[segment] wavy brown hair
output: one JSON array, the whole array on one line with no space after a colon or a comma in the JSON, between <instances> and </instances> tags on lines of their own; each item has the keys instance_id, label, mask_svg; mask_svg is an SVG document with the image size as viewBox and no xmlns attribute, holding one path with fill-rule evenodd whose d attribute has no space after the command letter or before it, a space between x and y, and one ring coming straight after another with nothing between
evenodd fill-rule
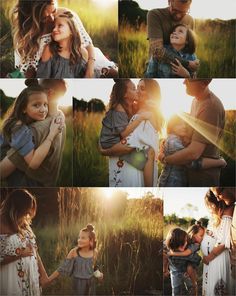
<instances>
[{"instance_id":1,"label":"wavy brown hair","mask_svg":"<svg viewBox=\"0 0 236 296\"><path fill-rule=\"evenodd\" d=\"M64 10L61 14L57 15L55 19L60 18L62 18L66 20L72 34L71 37L69 46L70 54L70 62L73 66L74 65L80 61L82 56L80 48L81 48L81 41L78 24L77 17L74 12L73 12L69 10ZM53 40L52 41L49 45L50 49L50 50L53 55L57 55L61 50L59 43Z\"/></svg>"},{"instance_id":2,"label":"wavy brown hair","mask_svg":"<svg viewBox=\"0 0 236 296\"><path fill-rule=\"evenodd\" d=\"M33 58L39 49L39 39L43 31L45 25L43 22L43 14L47 5L49 5L54 1L50 0L19 0L17 5L14 7L11 20L12 22L12 27L13 41L14 47L19 53L23 62L30 58Z\"/></svg>"},{"instance_id":3,"label":"wavy brown hair","mask_svg":"<svg viewBox=\"0 0 236 296\"><path fill-rule=\"evenodd\" d=\"M152 104L150 107L150 112L152 112L155 116L155 129L159 132L160 132L163 126L164 122L164 118L162 114L160 105L161 101L161 92L159 84L155 79L142 79L139 81L143 81L145 85L145 88L148 94L149 94L150 100L148 100L152 103L154 103L154 107ZM147 101L142 103L147 103Z\"/></svg>"},{"instance_id":4,"label":"wavy brown hair","mask_svg":"<svg viewBox=\"0 0 236 296\"><path fill-rule=\"evenodd\" d=\"M46 93L45 89L41 86L39 84L37 79L27 79L26 78L25 83L27 87L24 89L22 91L15 100L13 104L7 112L3 122L2 133L4 137L7 141L11 141L11 138L12 130L16 123L19 121L23 124L27 124L29 123L29 119L27 115L23 112L25 108L26 108L29 101L29 97L33 94L38 93Z\"/></svg>"},{"instance_id":5,"label":"wavy brown hair","mask_svg":"<svg viewBox=\"0 0 236 296\"><path fill-rule=\"evenodd\" d=\"M132 79L114 79L115 83L113 86L112 91L110 95L109 108L109 110L115 110L116 107L120 104L125 110L128 116L130 117L133 115L132 112L129 107L128 104L124 98L127 91L128 82L129 83L133 82L130 80Z\"/></svg>"},{"instance_id":6,"label":"wavy brown hair","mask_svg":"<svg viewBox=\"0 0 236 296\"><path fill-rule=\"evenodd\" d=\"M15 233L20 233L23 237L26 231L33 235L33 233L30 226L32 221L36 213L37 207L36 199L31 193L26 190L18 189L11 192L1 204L0 211L1 221L5 221L11 228Z\"/></svg>"}]
</instances>

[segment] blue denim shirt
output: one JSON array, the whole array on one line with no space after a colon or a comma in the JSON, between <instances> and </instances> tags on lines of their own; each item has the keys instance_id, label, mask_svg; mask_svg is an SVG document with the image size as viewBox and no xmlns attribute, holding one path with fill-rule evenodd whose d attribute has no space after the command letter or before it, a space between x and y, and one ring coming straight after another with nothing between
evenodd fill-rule
<instances>
[{"instance_id":1,"label":"blue denim shirt","mask_svg":"<svg viewBox=\"0 0 236 296\"><path fill-rule=\"evenodd\" d=\"M185 166L175 165L166 164L164 166L158 181L158 186L161 187L185 187L187 184L186 170ZM185 148L180 138L174 134L170 134L165 141L164 152L166 156L170 155L176 152Z\"/></svg>"},{"instance_id":2,"label":"blue denim shirt","mask_svg":"<svg viewBox=\"0 0 236 296\"><path fill-rule=\"evenodd\" d=\"M170 64L166 62L159 61L158 63L158 60L151 57L148 64L147 70L145 74L145 77L150 78L178 78L180 77L172 73L172 68ZM197 59L197 58L195 54L190 54L175 50L171 45L168 45L164 47L169 50L168 51L173 53L173 56L177 55L182 58L189 61L193 61ZM194 73L190 72L187 68L192 78Z\"/></svg>"}]
</instances>

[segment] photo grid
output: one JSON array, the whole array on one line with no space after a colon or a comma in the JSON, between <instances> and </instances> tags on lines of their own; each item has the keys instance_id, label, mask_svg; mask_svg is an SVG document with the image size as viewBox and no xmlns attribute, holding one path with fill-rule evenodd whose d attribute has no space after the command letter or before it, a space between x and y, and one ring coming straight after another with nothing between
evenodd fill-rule
<instances>
[{"instance_id":1,"label":"photo grid","mask_svg":"<svg viewBox=\"0 0 236 296\"><path fill-rule=\"evenodd\" d=\"M0 62L0 143L1 147L0 174L0 296L91 295L116 296L120 295L167 296L193 295L198 296L236 295L236 226L235 143L236 111L235 18L236 4L234 0L217 1L189 0L9 0L1 3Z\"/></svg>"}]
</instances>

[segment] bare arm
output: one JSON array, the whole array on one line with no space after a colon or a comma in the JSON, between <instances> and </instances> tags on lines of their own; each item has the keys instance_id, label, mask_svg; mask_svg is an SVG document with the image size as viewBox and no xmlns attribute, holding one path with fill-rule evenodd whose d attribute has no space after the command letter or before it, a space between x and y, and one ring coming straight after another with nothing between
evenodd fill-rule
<instances>
[{"instance_id":1,"label":"bare arm","mask_svg":"<svg viewBox=\"0 0 236 296\"><path fill-rule=\"evenodd\" d=\"M6 178L13 173L16 168L14 164L6 157L0 162L0 175L1 179L5 179Z\"/></svg>"},{"instance_id":2,"label":"bare arm","mask_svg":"<svg viewBox=\"0 0 236 296\"><path fill-rule=\"evenodd\" d=\"M40 256L39 255L37 251L37 254L38 266L40 277L40 284L43 286L48 280L49 279L46 271Z\"/></svg>"},{"instance_id":3,"label":"bare arm","mask_svg":"<svg viewBox=\"0 0 236 296\"><path fill-rule=\"evenodd\" d=\"M215 159L209 158L203 158L202 161L202 169L214 168L221 167L225 167L227 164L225 160L224 159L224 158Z\"/></svg>"},{"instance_id":4,"label":"bare arm","mask_svg":"<svg viewBox=\"0 0 236 296\"><path fill-rule=\"evenodd\" d=\"M183 257L188 256L192 254L192 251L189 249L187 249L182 252L178 252L170 251L169 254L170 256Z\"/></svg>"},{"instance_id":5,"label":"bare arm","mask_svg":"<svg viewBox=\"0 0 236 296\"><path fill-rule=\"evenodd\" d=\"M5 265L18 260L23 257L26 257L33 256L33 252L32 245L31 247L30 245L25 248L19 249L19 251L17 255L13 256L9 256L7 255L2 258L4 259L0 261L0 265Z\"/></svg>"},{"instance_id":6,"label":"bare arm","mask_svg":"<svg viewBox=\"0 0 236 296\"><path fill-rule=\"evenodd\" d=\"M135 130L138 126L143 120L147 120L152 117L152 113L150 112L141 112L140 114L139 112L136 118L136 119L129 123L125 129L125 130L120 133L121 137L124 138L126 137Z\"/></svg>"},{"instance_id":7,"label":"bare arm","mask_svg":"<svg viewBox=\"0 0 236 296\"><path fill-rule=\"evenodd\" d=\"M206 146L207 145L196 141L192 141L189 146L168 156L164 158L165 162L169 164L180 165L185 165L194 160L197 160L202 154Z\"/></svg>"},{"instance_id":8,"label":"bare arm","mask_svg":"<svg viewBox=\"0 0 236 296\"><path fill-rule=\"evenodd\" d=\"M107 156L121 156L129 153L135 149L136 148L129 147L125 145L124 145L120 142L114 145L110 148L106 149L102 149L101 145L100 147L99 145L99 150L102 155Z\"/></svg>"},{"instance_id":9,"label":"bare arm","mask_svg":"<svg viewBox=\"0 0 236 296\"><path fill-rule=\"evenodd\" d=\"M50 127L50 131L47 137L41 145L36 149L29 152L24 158L27 163L31 169L38 169L41 164L46 157L48 153L54 139L61 130L60 131L61 124L59 124L53 119Z\"/></svg>"},{"instance_id":10,"label":"bare arm","mask_svg":"<svg viewBox=\"0 0 236 296\"><path fill-rule=\"evenodd\" d=\"M85 75L85 78L93 78L94 76L94 69L95 57L94 48L93 44L89 44L86 48L88 53L88 60L87 67Z\"/></svg>"},{"instance_id":11,"label":"bare arm","mask_svg":"<svg viewBox=\"0 0 236 296\"><path fill-rule=\"evenodd\" d=\"M203 257L203 263L207 264L208 265L210 261L214 260L214 259L222 253L225 249L225 245L220 245L215 247L214 247L212 251L211 251L209 255Z\"/></svg>"}]
</instances>

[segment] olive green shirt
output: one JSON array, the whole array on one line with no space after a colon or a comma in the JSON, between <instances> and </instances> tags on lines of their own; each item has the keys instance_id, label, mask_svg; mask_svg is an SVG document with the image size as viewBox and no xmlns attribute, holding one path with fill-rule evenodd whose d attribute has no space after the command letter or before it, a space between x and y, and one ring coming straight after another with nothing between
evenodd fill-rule
<instances>
[{"instance_id":1,"label":"olive green shirt","mask_svg":"<svg viewBox=\"0 0 236 296\"><path fill-rule=\"evenodd\" d=\"M199 100L195 99L193 101L191 109L191 124L190 134L191 140L205 144L206 146L201 156L204 157L215 158L215 159L219 158L219 150L217 146L222 135L224 127L225 121L225 111L222 102L211 92ZM211 169L197 170L189 169L188 174L189 186L219 186L220 168L209 168Z\"/></svg>"},{"instance_id":2,"label":"olive green shirt","mask_svg":"<svg viewBox=\"0 0 236 296\"><path fill-rule=\"evenodd\" d=\"M182 19L181 21L177 21L173 20L169 11L169 8L165 8L161 9L154 9L149 11L147 15L147 21L148 39L163 39L163 44L167 46L170 42L170 35L174 26L178 24L183 24L187 25L190 29L194 29L194 22L193 18L189 15L185 15Z\"/></svg>"},{"instance_id":3,"label":"olive green shirt","mask_svg":"<svg viewBox=\"0 0 236 296\"><path fill-rule=\"evenodd\" d=\"M30 169L24 159L17 151L12 148L7 152L7 156L12 163L20 170L24 172L27 176L41 183L46 187L52 187L56 186L57 181L59 174L61 165L66 132L66 128L64 127L62 132L57 135L54 139L51 146L48 154L38 169ZM48 116L45 120L41 121L37 121L30 125L34 139L35 147L40 146L48 136L52 117Z\"/></svg>"}]
</instances>

